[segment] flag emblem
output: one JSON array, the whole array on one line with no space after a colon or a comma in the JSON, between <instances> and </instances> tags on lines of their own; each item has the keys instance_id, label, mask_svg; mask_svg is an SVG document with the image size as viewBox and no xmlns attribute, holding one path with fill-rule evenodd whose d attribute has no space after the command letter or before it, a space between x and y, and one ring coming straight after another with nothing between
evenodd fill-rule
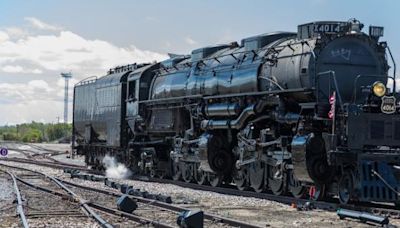
<instances>
[{"instance_id":1,"label":"flag emblem","mask_svg":"<svg viewBox=\"0 0 400 228\"><path fill-rule=\"evenodd\" d=\"M332 94L329 98L329 102L331 106L331 108L328 114L328 116L331 120L332 119L335 117L335 113L336 99L336 93L334 90Z\"/></svg>"}]
</instances>

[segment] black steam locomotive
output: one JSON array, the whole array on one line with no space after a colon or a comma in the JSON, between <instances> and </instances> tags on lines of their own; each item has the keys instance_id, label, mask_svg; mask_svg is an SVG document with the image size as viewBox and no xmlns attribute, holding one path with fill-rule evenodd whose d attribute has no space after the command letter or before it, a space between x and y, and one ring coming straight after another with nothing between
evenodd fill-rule
<instances>
[{"instance_id":1,"label":"black steam locomotive","mask_svg":"<svg viewBox=\"0 0 400 228\"><path fill-rule=\"evenodd\" d=\"M87 164L97 169L103 169L102 160L105 155L114 156L136 173L215 186L223 183L233 183L240 189L253 189L258 192L271 191L277 195L289 193L301 198L306 194L315 200L328 195L338 197L343 204L351 200L360 201L399 202L400 180L400 121L399 106L396 100L395 79L388 75L389 70L388 59L392 56L386 42L380 42L379 38L383 35L383 27L370 26L368 34L362 32L363 24L354 19L347 22L325 21L299 25L297 33L285 32L269 33L243 39L240 44L236 43L204 47L192 51L191 55L171 55L166 61L150 64L134 64L111 69L104 77L87 79L77 84L74 89L73 131L74 147L77 153L85 155Z\"/></svg>"}]
</instances>

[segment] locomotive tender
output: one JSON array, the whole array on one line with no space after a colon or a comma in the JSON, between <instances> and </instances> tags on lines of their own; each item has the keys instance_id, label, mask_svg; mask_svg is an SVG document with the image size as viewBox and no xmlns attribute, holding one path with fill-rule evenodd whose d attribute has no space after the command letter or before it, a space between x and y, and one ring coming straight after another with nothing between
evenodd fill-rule
<instances>
[{"instance_id":1,"label":"locomotive tender","mask_svg":"<svg viewBox=\"0 0 400 228\"><path fill-rule=\"evenodd\" d=\"M243 39L240 44L236 42L196 49L189 55L172 55L165 61L149 64L133 64L112 69L104 77L87 79L77 84L74 89L73 124L73 146L77 153L85 155L86 163L94 168L103 169L102 160L105 155L114 156L136 173L206 184L216 186L222 183L233 183L240 189L253 189L258 192L271 191L277 195L289 193L300 198L307 194L316 200L328 195L337 197L344 204L352 200L358 201L399 202L400 178L400 121L399 106L396 100L394 77L389 76L388 57L392 57L386 42L380 42L379 38L383 35L383 27L370 26L368 34L362 32L363 24L354 19L346 22L324 21L299 25L297 33L287 32L269 33Z\"/></svg>"}]
</instances>

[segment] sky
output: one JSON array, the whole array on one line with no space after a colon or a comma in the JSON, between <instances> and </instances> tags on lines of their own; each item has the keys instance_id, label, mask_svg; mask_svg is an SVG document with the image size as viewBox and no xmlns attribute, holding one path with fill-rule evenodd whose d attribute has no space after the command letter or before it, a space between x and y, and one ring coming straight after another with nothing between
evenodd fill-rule
<instances>
[{"instance_id":1,"label":"sky","mask_svg":"<svg viewBox=\"0 0 400 228\"><path fill-rule=\"evenodd\" d=\"M52 123L63 117L64 82L60 76L60 72L72 72L73 76L70 86L89 76L103 76L109 68L130 63L159 61L167 58L167 53L186 54L197 48L215 44L227 43L255 35L275 31L297 31L297 25L321 20L346 21L351 18L356 18L364 23L366 32L369 25L379 25L385 27L383 40L387 40L399 66L400 62L400 0L365 0L361 1L339 0L332 1L324 0L289 0L271 1L253 0L249 1L227 0L194 0L190 1L176 0L162 1L148 0L144 1L124 0L0 0L0 125L10 125L34 121ZM72 106L72 89L70 91L70 111ZM71 120L71 110L68 118Z\"/></svg>"}]
</instances>

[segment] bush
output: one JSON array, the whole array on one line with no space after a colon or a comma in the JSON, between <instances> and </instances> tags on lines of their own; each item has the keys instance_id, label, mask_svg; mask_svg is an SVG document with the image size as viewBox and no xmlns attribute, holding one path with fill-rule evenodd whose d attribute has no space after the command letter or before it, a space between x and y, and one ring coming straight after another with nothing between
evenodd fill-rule
<instances>
[{"instance_id":1,"label":"bush","mask_svg":"<svg viewBox=\"0 0 400 228\"><path fill-rule=\"evenodd\" d=\"M30 123L26 123L12 126L0 126L0 139L12 141L35 142L50 141L54 141L63 138L70 137L72 133L72 124L47 124L35 122Z\"/></svg>"},{"instance_id":2,"label":"bush","mask_svg":"<svg viewBox=\"0 0 400 228\"><path fill-rule=\"evenodd\" d=\"M18 141L18 137L16 133L6 132L7 133L3 133L2 136L3 140L14 141Z\"/></svg>"},{"instance_id":3,"label":"bush","mask_svg":"<svg viewBox=\"0 0 400 228\"><path fill-rule=\"evenodd\" d=\"M22 141L25 142L42 142L42 134L39 130L35 129L29 129L22 137Z\"/></svg>"},{"instance_id":4,"label":"bush","mask_svg":"<svg viewBox=\"0 0 400 228\"><path fill-rule=\"evenodd\" d=\"M53 141L64 137L71 136L72 126L68 124L57 124L55 125L50 125L46 130L46 131L48 138L49 141Z\"/></svg>"}]
</instances>

